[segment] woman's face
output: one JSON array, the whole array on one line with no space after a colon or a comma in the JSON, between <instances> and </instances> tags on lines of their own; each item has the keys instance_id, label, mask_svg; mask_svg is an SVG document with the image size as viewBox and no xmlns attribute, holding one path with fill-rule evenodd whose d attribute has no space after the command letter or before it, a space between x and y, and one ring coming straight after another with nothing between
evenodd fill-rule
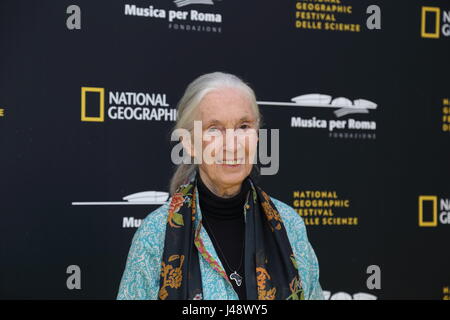
<instances>
[{"instance_id":1,"label":"woman's face","mask_svg":"<svg viewBox=\"0 0 450 320\"><path fill-rule=\"evenodd\" d=\"M257 119L252 109L250 99L238 89L232 88L221 88L206 94L199 106L199 119L201 120L203 136L202 149L202 162L199 166L202 179L218 195L231 195L239 190L241 183L251 172L255 157L258 138L257 131Z\"/></svg>"}]
</instances>

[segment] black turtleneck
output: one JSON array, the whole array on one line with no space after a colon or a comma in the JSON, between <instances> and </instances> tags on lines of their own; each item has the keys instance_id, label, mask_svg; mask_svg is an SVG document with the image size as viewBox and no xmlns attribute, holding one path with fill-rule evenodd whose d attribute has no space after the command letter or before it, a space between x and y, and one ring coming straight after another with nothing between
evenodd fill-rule
<instances>
[{"instance_id":1,"label":"black turtleneck","mask_svg":"<svg viewBox=\"0 0 450 320\"><path fill-rule=\"evenodd\" d=\"M246 300L246 290L244 274L244 262L245 258L243 254L245 234L245 224L243 210L247 194L250 189L250 185L247 179L244 180L239 193L230 198L225 198L215 195L203 182L198 173L198 181L197 185L199 194L199 203L203 218L206 222L202 223L212 241L216 251L228 276L236 270L243 278L241 286L237 286L236 281L230 280L240 300Z\"/></svg>"}]
</instances>

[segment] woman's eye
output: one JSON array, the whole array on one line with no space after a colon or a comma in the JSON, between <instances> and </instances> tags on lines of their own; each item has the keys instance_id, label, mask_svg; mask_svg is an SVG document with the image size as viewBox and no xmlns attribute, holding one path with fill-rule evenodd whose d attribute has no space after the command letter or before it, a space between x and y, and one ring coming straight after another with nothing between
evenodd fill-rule
<instances>
[{"instance_id":1,"label":"woman's eye","mask_svg":"<svg viewBox=\"0 0 450 320\"><path fill-rule=\"evenodd\" d=\"M214 131L219 129L215 127L210 127L209 129L208 127L208 131Z\"/></svg>"},{"instance_id":2,"label":"woman's eye","mask_svg":"<svg viewBox=\"0 0 450 320\"><path fill-rule=\"evenodd\" d=\"M245 130L249 128L250 128L250 126L246 124L243 125L242 126L241 124L240 129L244 129Z\"/></svg>"}]
</instances>

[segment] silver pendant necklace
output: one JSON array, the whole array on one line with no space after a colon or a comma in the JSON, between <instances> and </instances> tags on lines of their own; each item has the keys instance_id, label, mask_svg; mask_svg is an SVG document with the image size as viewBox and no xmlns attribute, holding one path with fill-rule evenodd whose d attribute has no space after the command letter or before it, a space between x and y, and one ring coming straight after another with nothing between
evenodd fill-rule
<instances>
[{"instance_id":1,"label":"silver pendant necklace","mask_svg":"<svg viewBox=\"0 0 450 320\"><path fill-rule=\"evenodd\" d=\"M235 271L229 276L230 278L231 279L235 281L237 286L240 286L242 282L242 277Z\"/></svg>"},{"instance_id":2,"label":"silver pendant necklace","mask_svg":"<svg viewBox=\"0 0 450 320\"><path fill-rule=\"evenodd\" d=\"M245 246L245 244L243 244L241 256L240 263L237 269L229 275L229 279L234 280L237 286L241 286L243 278L243 277L236 271L240 269L242 264ZM214 240L224 259L226 264L230 270L233 270L228 263L224 254L217 240L214 235L210 226L204 216L203 215L203 219L206 223Z\"/></svg>"}]
</instances>

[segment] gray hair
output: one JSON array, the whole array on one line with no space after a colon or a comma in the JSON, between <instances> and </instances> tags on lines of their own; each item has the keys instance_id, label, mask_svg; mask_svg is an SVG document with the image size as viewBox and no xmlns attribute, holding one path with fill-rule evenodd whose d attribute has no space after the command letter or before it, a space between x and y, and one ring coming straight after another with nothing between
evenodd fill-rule
<instances>
[{"instance_id":1,"label":"gray hair","mask_svg":"<svg viewBox=\"0 0 450 320\"><path fill-rule=\"evenodd\" d=\"M220 72L214 72L202 75L197 78L188 85L184 93L177 106L177 120L172 132L177 129L182 128L191 131L193 128L194 121L201 101L207 93L222 88L234 88L238 89L248 97L251 103L251 107L255 114L257 119L256 129L259 129L262 119L256 99L255 94L251 87L240 78L232 74ZM182 163L177 166L173 175L170 181L170 194L173 195L177 188L187 180L194 172L197 168L198 164L192 163L188 164Z\"/></svg>"}]
</instances>

